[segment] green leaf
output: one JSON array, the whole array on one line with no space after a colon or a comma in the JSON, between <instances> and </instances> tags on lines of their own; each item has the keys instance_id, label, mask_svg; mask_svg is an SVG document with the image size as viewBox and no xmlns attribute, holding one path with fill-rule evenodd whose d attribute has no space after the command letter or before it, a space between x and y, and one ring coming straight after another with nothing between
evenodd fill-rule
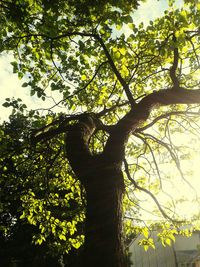
<instances>
[{"instance_id":1,"label":"green leaf","mask_svg":"<svg viewBox=\"0 0 200 267\"><path fill-rule=\"evenodd\" d=\"M60 239L66 241L66 236L62 234L60 234L59 237Z\"/></svg>"},{"instance_id":2,"label":"green leaf","mask_svg":"<svg viewBox=\"0 0 200 267\"><path fill-rule=\"evenodd\" d=\"M142 233L146 239L147 238L149 237L149 233L148 228L143 228Z\"/></svg>"},{"instance_id":3,"label":"green leaf","mask_svg":"<svg viewBox=\"0 0 200 267\"><path fill-rule=\"evenodd\" d=\"M121 55L119 51L118 51L114 53L114 57L113 58L117 60L121 58Z\"/></svg>"},{"instance_id":4,"label":"green leaf","mask_svg":"<svg viewBox=\"0 0 200 267\"><path fill-rule=\"evenodd\" d=\"M83 81L87 80L87 76L84 74L82 75L81 76L81 80Z\"/></svg>"},{"instance_id":5,"label":"green leaf","mask_svg":"<svg viewBox=\"0 0 200 267\"><path fill-rule=\"evenodd\" d=\"M118 31L121 30L122 26L122 24L118 24L117 23L116 28Z\"/></svg>"},{"instance_id":6,"label":"green leaf","mask_svg":"<svg viewBox=\"0 0 200 267\"><path fill-rule=\"evenodd\" d=\"M29 84L26 82L25 81L22 85L22 87L27 87Z\"/></svg>"},{"instance_id":7,"label":"green leaf","mask_svg":"<svg viewBox=\"0 0 200 267\"><path fill-rule=\"evenodd\" d=\"M123 22L126 23L133 23L133 17L130 15L126 15L128 16L123 17Z\"/></svg>"},{"instance_id":8,"label":"green leaf","mask_svg":"<svg viewBox=\"0 0 200 267\"><path fill-rule=\"evenodd\" d=\"M171 246L171 239L167 238L165 241L165 243L169 246Z\"/></svg>"},{"instance_id":9,"label":"green leaf","mask_svg":"<svg viewBox=\"0 0 200 267\"><path fill-rule=\"evenodd\" d=\"M5 107L6 107L6 108L11 106L10 103L6 102L1 105Z\"/></svg>"},{"instance_id":10,"label":"green leaf","mask_svg":"<svg viewBox=\"0 0 200 267\"><path fill-rule=\"evenodd\" d=\"M76 249L81 248L79 247L83 244L80 242L75 242L77 243L73 243L72 246Z\"/></svg>"},{"instance_id":11,"label":"green leaf","mask_svg":"<svg viewBox=\"0 0 200 267\"><path fill-rule=\"evenodd\" d=\"M133 23L129 23L127 24L128 26L131 30L135 29L135 24Z\"/></svg>"}]
</instances>

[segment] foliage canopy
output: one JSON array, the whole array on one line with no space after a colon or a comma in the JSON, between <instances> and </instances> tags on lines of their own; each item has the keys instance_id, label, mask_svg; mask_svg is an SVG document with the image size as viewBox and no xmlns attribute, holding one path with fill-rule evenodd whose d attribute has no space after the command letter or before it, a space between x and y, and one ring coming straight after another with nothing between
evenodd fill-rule
<instances>
[{"instance_id":1,"label":"foliage canopy","mask_svg":"<svg viewBox=\"0 0 200 267\"><path fill-rule=\"evenodd\" d=\"M139 7L140 1L77 1L49 0L33 1L10 0L1 2L1 24L0 35L3 42L0 46L1 53L12 51L15 59L12 63L14 73L25 80L22 86L28 88L32 96L36 96L44 101L55 96L58 100L41 116L41 110L30 110L18 99L6 99L5 107L14 107L9 122L4 122L0 128L1 150L0 166L2 175L0 182L2 189L1 212L2 216L11 215L6 219L7 227L1 227L5 235L10 236L9 230L15 226L16 222L34 225L35 232L34 239L37 245L45 241L60 253L67 252L72 248L79 248L84 238L85 202L85 191L65 157L63 132L68 131L86 114L93 117L97 128L87 141L91 154L96 155L106 152L110 144L122 143L120 134L117 143L111 136L116 130L122 133L123 140L122 149L126 144L123 160L115 159L123 163L122 169L125 179L126 193L124 199L124 220L126 224L125 231L128 236L133 229L143 231L145 246L154 246L145 227L139 227L132 218L137 216L136 212L139 205L138 192L143 192L150 196L158 207L158 211L169 223L160 223L164 233L161 239L164 244L169 244L176 234L165 229L172 223L185 219L175 213L170 205L164 209L156 197L162 189L162 178L170 180L168 173L163 174L164 170L163 165L175 166L178 174L184 178L180 164L180 157L184 158L189 151L173 144L174 133L179 132L198 133L197 119L199 114L199 44L200 4L193 1L185 1L185 5L179 9L175 8L173 2L163 16L149 22L146 27L143 22L137 24L134 20L134 10ZM113 153L121 155L116 147ZM151 107L160 106L151 112ZM34 140L31 144L30 135ZM61 112L56 112L59 106Z\"/></svg>"}]
</instances>

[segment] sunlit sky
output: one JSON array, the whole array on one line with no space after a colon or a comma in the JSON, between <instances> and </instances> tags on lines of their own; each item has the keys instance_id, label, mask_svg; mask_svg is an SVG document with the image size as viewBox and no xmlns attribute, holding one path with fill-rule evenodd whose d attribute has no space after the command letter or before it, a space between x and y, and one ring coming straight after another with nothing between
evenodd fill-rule
<instances>
[{"instance_id":1,"label":"sunlit sky","mask_svg":"<svg viewBox=\"0 0 200 267\"><path fill-rule=\"evenodd\" d=\"M8 63L13 60L11 54L4 54L0 56L0 93L0 122L7 119L12 109L2 107L2 103L4 103L6 98L21 98L23 102L27 105L29 109L46 108L51 107L53 103L52 100L48 99L45 102L35 97L30 97L30 91L28 87L23 88L21 85L24 83L25 79L19 80L17 75L12 73L12 66ZM191 200L187 204L176 205L176 209L181 209L180 213L185 216L196 211L200 210L199 203L191 201L195 198L195 193L193 189L188 186L188 184L176 176L172 167L163 166L164 169L168 168L168 173L173 177L171 185L166 182L167 191L170 192L170 196L176 196L180 197L185 196ZM158 1L154 0L147 0L147 2L141 5L138 11L136 11L134 15L134 19L136 23L143 21L147 25L149 20L153 20L157 17L161 16L168 5L166 0L162 0ZM183 169L188 168L192 170L193 174L188 178L190 182L197 192L200 187L200 181L199 177L200 173L200 153L193 152L192 160L188 162L184 162ZM154 205L153 202L146 197L145 196L143 200L148 199L148 201L144 201L144 208L149 209L149 205ZM169 196L163 194L160 199L164 202L170 200ZM176 1L177 6L182 6L182 0ZM196 150L200 149L200 139L196 146ZM184 142L187 138L187 136L183 136L182 139ZM145 218L148 219L149 214L144 215ZM156 220L160 218L149 216ZM181 140L179 136L179 141Z\"/></svg>"}]
</instances>

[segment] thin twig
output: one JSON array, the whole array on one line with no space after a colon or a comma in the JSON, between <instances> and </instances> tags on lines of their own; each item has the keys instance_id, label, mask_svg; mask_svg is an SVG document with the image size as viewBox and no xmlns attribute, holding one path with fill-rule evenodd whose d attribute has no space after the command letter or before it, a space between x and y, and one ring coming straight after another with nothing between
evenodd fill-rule
<instances>
[{"instance_id":1,"label":"thin twig","mask_svg":"<svg viewBox=\"0 0 200 267\"><path fill-rule=\"evenodd\" d=\"M161 206L159 202L152 192L151 192L148 190L140 186L136 183L134 179L132 179L132 178L129 171L128 164L125 158L124 161L125 171L127 175L127 178L131 181L135 188L146 193L147 194L153 199L159 210L163 216L165 218L174 223L180 222L184 222L182 221L177 221L172 218L166 214L166 213L162 207Z\"/></svg>"}]
</instances>

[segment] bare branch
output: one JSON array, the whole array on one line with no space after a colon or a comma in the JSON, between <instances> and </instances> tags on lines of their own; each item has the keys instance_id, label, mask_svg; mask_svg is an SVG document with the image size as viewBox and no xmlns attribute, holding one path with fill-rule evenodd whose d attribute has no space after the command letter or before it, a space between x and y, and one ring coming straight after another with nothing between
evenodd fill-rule
<instances>
[{"instance_id":1,"label":"bare branch","mask_svg":"<svg viewBox=\"0 0 200 267\"><path fill-rule=\"evenodd\" d=\"M195 115L193 116L198 115L199 117L200 113L200 112L196 112L182 111L175 111L167 113L161 115L157 117L151 122L143 127L139 128L137 128L135 132L141 132L153 126L154 124L163 119L166 119L171 116L176 115L176 116L181 115Z\"/></svg>"},{"instance_id":2,"label":"bare branch","mask_svg":"<svg viewBox=\"0 0 200 267\"><path fill-rule=\"evenodd\" d=\"M181 168L179 159L178 157L172 150L169 146L168 144L149 134L146 134L142 133L146 136L145 137L150 139L156 142L164 147L169 153L181 177L184 181L195 193L197 196L197 191L195 189L186 178L185 178ZM156 169L158 173L160 181L161 181L161 179L159 169L155 158L153 152L151 148L150 150L150 144L149 146L147 142L144 138L144 140L147 144L153 157L153 160L156 167ZM134 136L141 137L137 135L136 135Z\"/></svg>"},{"instance_id":3,"label":"bare branch","mask_svg":"<svg viewBox=\"0 0 200 267\"><path fill-rule=\"evenodd\" d=\"M140 139L146 144L149 149L153 159L153 162L155 166L157 174L159 178L160 184L160 189L162 189L162 181L159 168L157 162L153 151L151 147L147 141L146 138L144 138L141 136L137 134L135 134L133 135Z\"/></svg>"},{"instance_id":4,"label":"bare branch","mask_svg":"<svg viewBox=\"0 0 200 267\"><path fill-rule=\"evenodd\" d=\"M147 194L151 197L157 206L159 210L163 216L165 218L174 223L180 222L179 223L183 222L184 221L179 221L175 220L169 216L167 214L162 207L157 199L154 195L153 193L146 189L138 185L135 181L131 176L129 171L128 164L126 160L127 159L124 159L125 173L126 171L127 178L131 181L135 188L146 193Z\"/></svg>"}]
</instances>

